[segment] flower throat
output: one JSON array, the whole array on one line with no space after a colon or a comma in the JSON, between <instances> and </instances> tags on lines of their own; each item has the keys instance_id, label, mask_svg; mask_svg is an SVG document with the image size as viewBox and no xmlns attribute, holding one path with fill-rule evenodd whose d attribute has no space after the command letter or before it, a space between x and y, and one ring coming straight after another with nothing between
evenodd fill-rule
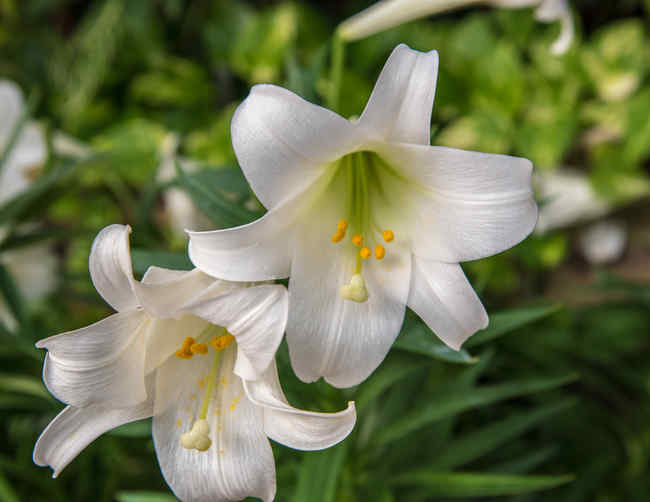
<instances>
[{"instance_id":1,"label":"flower throat","mask_svg":"<svg viewBox=\"0 0 650 502\"><path fill-rule=\"evenodd\" d=\"M372 246L374 250L374 255L377 260L383 260L386 255L386 249L383 243L389 243L393 241L395 236L392 230L380 227L372 218L370 189L377 190L380 197L384 197L385 193L381 178L382 171L388 172L393 171L382 159L373 152L361 151L343 156L337 163L337 171L336 176L343 176L346 192L346 204L345 217L339 220L336 226L336 231L331 237L331 243L352 246L356 256L356 264L354 273L349 283L340 287L340 295L345 299L361 303L367 301L368 294L362 274L363 268L363 261L369 259L373 255ZM350 236L349 241L344 241L349 230Z\"/></svg>"}]
</instances>

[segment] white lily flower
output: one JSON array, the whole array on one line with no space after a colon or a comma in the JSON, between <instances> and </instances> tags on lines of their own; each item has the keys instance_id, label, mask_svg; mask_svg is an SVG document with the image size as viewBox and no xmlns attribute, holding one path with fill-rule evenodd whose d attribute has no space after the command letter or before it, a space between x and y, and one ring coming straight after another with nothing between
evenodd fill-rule
<instances>
[{"instance_id":1,"label":"white lily flower","mask_svg":"<svg viewBox=\"0 0 650 502\"><path fill-rule=\"evenodd\" d=\"M287 336L294 371L303 381L313 381L322 376L334 386L345 387L361 383L383 359L401 328L406 305L415 310L446 344L457 350L472 333L488 325L487 314L457 262L478 259L503 251L521 241L534 228L537 212L530 185L532 165L527 159L429 146L430 124L438 66L438 52L420 53L400 44L391 54L359 119L353 123L328 110L309 103L285 89L271 85L256 85L234 114L232 132L234 148L245 175L257 197L269 211L264 217L250 224L231 229L190 233L189 256L195 265L214 277L243 281L291 277L289 285L290 305Z\"/></svg>"},{"instance_id":2,"label":"white lily flower","mask_svg":"<svg viewBox=\"0 0 650 502\"><path fill-rule=\"evenodd\" d=\"M98 234L90 254L90 275L99 293L118 313L87 327L41 340L36 347L48 349L43 372L47 388L68 406L44 429L34 449L34 462L52 467L55 476L100 434L125 423L153 416L153 436L157 455L164 477L178 498L184 501L232 501L254 496L270 502L275 494L275 467L268 437L293 448L308 450L326 448L344 439L353 427L356 417L353 403L340 413L313 413L290 407L279 384L274 355L284 333L287 314L287 294L284 286L236 284L215 280L195 269L187 272L150 267L140 283L133 278L128 240L129 226L111 225Z\"/></svg>"},{"instance_id":3,"label":"white lily flower","mask_svg":"<svg viewBox=\"0 0 650 502\"><path fill-rule=\"evenodd\" d=\"M184 230L188 228L207 229L212 226L210 219L198 209L192 200L181 188L169 187L162 193L164 204L171 228L179 235L185 236ZM177 174L175 164L177 160L185 171L190 173L198 171L198 165L190 160L177 157L177 150L181 139L175 133L169 133L162 142L160 154L161 159L157 174L157 180L161 182L168 182L174 179Z\"/></svg>"},{"instance_id":4,"label":"white lily flower","mask_svg":"<svg viewBox=\"0 0 650 502\"><path fill-rule=\"evenodd\" d=\"M346 41L353 41L361 39L402 24L439 13L474 5L488 5L496 7L513 8L536 7L535 14L537 20L547 23L561 21L561 32L551 49L554 54L561 54L567 51L572 41L574 34L573 20L567 0L382 0L343 22L337 30L342 39Z\"/></svg>"},{"instance_id":5,"label":"white lily flower","mask_svg":"<svg viewBox=\"0 0 650 502\"><path fill-rule=\"evenodd\" d=\"M534 180L534 184L537 190L539 197L542 202L539 212L539 218L535 230L536 234L543 234L555 229L563 228L582 221L599 217L612 210L610 203L598 195L585 173L567 168L560 168L550 172L537 172Z\"/></svg>"},{"instance_id":6,"label":"white lily flower","mask_svg":"<svg viewBox=\"0 0 650 502\"><path fill-rule=\"evenodd\" d=\"M43 133L36 123L27 122L18 135L0 171L0 205L4 204L27 189L38 176L40 170L47 158L47 149ZM28 301L36 301L53 291L57 283L56 272L57 260L47 244L36 244L5 252L0 255L0 261L5 265L16 282L22 297ZM0 80L0 154L8 147L15 129L25 111L25 105L22 92L16 84L7 80ZM15 329L16 321L0 297L0 320L11 330ZM0 242L9 231L0 227Z\"/></svg>"}]
</instances>

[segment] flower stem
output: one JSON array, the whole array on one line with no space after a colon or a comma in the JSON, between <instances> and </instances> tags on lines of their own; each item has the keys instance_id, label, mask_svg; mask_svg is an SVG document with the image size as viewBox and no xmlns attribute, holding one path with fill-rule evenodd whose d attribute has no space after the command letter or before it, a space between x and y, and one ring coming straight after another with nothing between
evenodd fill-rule
<instances>
[{"instance_id":1,"label":"flower stem","mask_svg":"<svg viewBox=\"0 0 650 502\"><path fill-rule=\"evenodd\" d=\"M345 54L345 42L340 36L336 31L332 39L331 54L330 82L329 91L327 99L327 107L334 111L338 111L339 102Z\"/></svg>"}]
</instances>

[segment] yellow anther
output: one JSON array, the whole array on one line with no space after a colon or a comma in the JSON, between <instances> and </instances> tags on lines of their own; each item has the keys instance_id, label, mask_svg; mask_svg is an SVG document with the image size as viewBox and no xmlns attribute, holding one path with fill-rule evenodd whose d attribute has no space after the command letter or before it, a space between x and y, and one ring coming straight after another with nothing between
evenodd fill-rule
<instances>
[{"instance_id":1,"label":"yellow anther","mask_svg":"<svg viewBox=\"0 0 650 502\"><path fill-rule=\"evenodd\" d=\"M337 243L341 241L345 236L345 231L340 231L340 230L336 232L336 233L332 235L331 239L333 243Z\"/></svg>"},{"instance_id":2,"label":"yellow anther","mask_svg":"<svg viewBox=\"0 0 650 502\"><path fill-rule=\"evenodd\" d=\"M342 219L338 222L337 227L337 231L345 233L345 232L347 228L347 221L344 219Z\"/></svg>"},{"instance_id":3,"label":"yellow anther","mask_svg":"<svg viewBox=\"0 0 650 502\"><path fill-rule=\"evenodd\" d=\"M191 359L193 356L194 355L190 352L191 353L187 353L182 349L178 349L175 353L176 356L182 359Z\"/></svg>"},{"instance_id":4,"label":"yellow anther","mask_svg":"<svg viewBox=\"0 0 650 502\"><path fill-rule=\"evenodd\" d=\"M191 349L195 342L194 338L190 337L186 337L181 346L182 347L175 352L176 356L182 359L191 359L194 353Z\"/></svg>"},{"instance_id":5,"label":"yellow anther","mask_svg":"<svg viewBox=\"0 0 650 502\"><path fill-rule=\"evenodd\" d=\"M206 344L202 343L195 343L190 346L191 353L196 354L206 354L208 351L208 347Z\"/></svg>"},{"instance_id":6,"label":"yellow anther","mask_svg":"<svg viewBox=\"0 0 650 502\"><path fill-rule=\"evenodd\" d=\"M359 247L362 245L363 241L363 236L360 234L355 234L351 239L354 245L358 247Z\"/></svg>"},{"instance_id":7,"label":"yellow anther","mask_svg":"<svg viewBox=\"0 0 650 502\"><path fill-rule=\"evenodd\" d=\"M370 248L366 246L361 249L359 253L362 259L367 259L371 256L371 252Z\"/></svg>"},{"instance_id":8,"label":"yellow anther","mask_svg":"<svg viewBox=\"0 0 650 502\"><path fill-rule=\"evenodd\" d=\"M385 248L381 245L377 245L375 248L375 257L379 260L383 259L385 256L385 252L386 254Z\"/></svg>"},{"instance_id":9,"label":"yellow anther","mask_svg":"<svg viewBox=\"0 0 650 502\"><path fill-rule=\"evenodd\" d=\"M222 350L226 348L232 344L235 339L230 333L226 333L225 335L221 335L212 339L209 343L217 350Z\"/></svg>"},{"instance_id":10,"label":"yellow anther","mask_svg":"<svg viewBox=\"0 0 650 502\"><path fill-rule=\"evenodd\" d=\"M385 241L386 242L390 242L394 240L394 234L392 230L388 229L387 229L382 232L382 236Z\"/></svg>"}]
</instances>

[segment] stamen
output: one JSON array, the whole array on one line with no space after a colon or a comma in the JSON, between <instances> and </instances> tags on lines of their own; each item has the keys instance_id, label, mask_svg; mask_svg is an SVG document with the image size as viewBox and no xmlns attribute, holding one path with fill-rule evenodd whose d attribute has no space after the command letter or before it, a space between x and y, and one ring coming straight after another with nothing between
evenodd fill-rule
<instances>
[{"instance_id":1,"label":"stamen","mask_svg":"<svg viewBox=\"0 0 650 502\"><path fill-rule=\"evenodd\" d=\"M218 351L222 350L226 348L232 344L235 340L234 336L226 331L226 334L214 338L208 343Z\"/></svg>"},{"instance_id":2,"label":"stamen","mask_svg":"<svg viewBox=\"0 0 650 502\"><path fill-rule=\"evenodd\" d=\"M359 254L363 260L367 259L371 256L371 252L370 248L366 246L361 249L359 253Z\"/></svg>"},{"instance_id":3,"label":"stamen","mask_svg":"<svg viewBox=\"0 0 650 502\"><path fill-rule=\"evenodd\" d=\"M331 239L333 243L337 243L341 241L345 236L345 232L337 231L336 233L332 235Z\"/></svg>"},{"instance_id":4,"label":"stamen","mask_svg":"<svg viewBox=\"0 0 650 502\"><path fill-rule=\"evenodd\" d=\"M363 236L360 234L355 234L351 239L354 245L358 247L360 247L363 243Z\"/></svg>"},{"instance_id":5,"label":"stamen","mask_svg":"<svg viewBox=\"0 0 650 502\"><path fill-rule=\"evenodd\" d=\"M387 229L382 232L382 236L385 241L386 242L390 242L394 240L394 234L392 230L388 229Z\"/></svg>"},{"instance_id":6,"label":"stamen","mask_svg":"<svg viewBox=\"0 0 650 502\"><path fill-rule=\"evenodd\" d=\"M359 272L351 276L350 284L346 284L340 287L340 295L345 299L357 302L362 303L368 300L368 294L363 277Z\"/></svg>"},{"instance_id":7,"label":"stamen","mask_svg":"<svg viewBox=\"0 0 650 502\"><path fill-rule=\"evenodd\" d=\"M190 359L193 357L194 353L191 348L195 343L195 339L191 337L186 337L181 346L181 348L176 351L176 356L182 359Z\"/></svg>"},{"instance_id":8,"label":"stamen","mask_svg":"<svg viewBox=\"0 0 650 502\"><path fill-rule=\"evenodd\" d=\"M337 227L337 231L345 233L347 226L348 225L346 220L344 219L342 219L338 222Z\"/></svg>"},{"instance_id":9,"label":"stamen","mask_svg":"<svg viewBox=\"0 0 650 502\"><path fill-rule=\"evenodd\" d=\"M379 260L383 259L385 256L386 251L385 248L381 245L377 245L375 248L375 257Z\"/></svg>"},{"instance_id":10,"label":"stamen","mask_svg":"<svg viewBox=\"0 0 650 502\"><path fill-rule=\"evenodd\" d=\"M202 343L196 343L191 345L190 349L193 354L206 354L208 351L208 347L206 344Z\"/></svg>"}]
</instances>

